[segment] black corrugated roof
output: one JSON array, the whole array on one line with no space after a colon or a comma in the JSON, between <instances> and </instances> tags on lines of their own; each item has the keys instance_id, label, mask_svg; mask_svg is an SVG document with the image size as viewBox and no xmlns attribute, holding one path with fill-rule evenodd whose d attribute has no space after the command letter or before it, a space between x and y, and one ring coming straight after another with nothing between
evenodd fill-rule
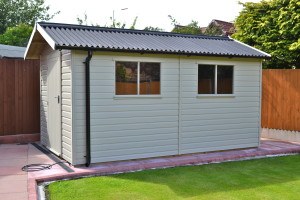
<instances>
[{"instance_id":1,"label":"black corrugated roof","mask_svg":"<svg viewBox=\"0 0 300 200\"><path fill-rule=\"evenodd\" d=\"M267 58L271 56L263 52L236 41L226 36L216 36L194 35L152 31L136 30L126 29L108 28L89 26L40 22L38 23L54 42L56 49L90 49L110 51L142 52L145 53L164 53L171 54L194 55L228 56L233 57L244 57Z\"/></svg>"}]
</instances>

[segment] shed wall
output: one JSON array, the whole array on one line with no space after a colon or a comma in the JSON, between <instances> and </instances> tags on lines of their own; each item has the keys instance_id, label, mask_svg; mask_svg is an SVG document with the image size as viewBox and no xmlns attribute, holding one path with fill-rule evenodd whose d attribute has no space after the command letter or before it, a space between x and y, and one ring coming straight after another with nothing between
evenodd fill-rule
<instances>
[{"instance_id":1,"label":"shed wall","mask_svg":"<svg viewBox=\"0 0 300 200\"><path fill-rule=\"evenodd\" d=\"M260 78L261 70L259 62L241 61L231 59L217 60L208 60L207 58L199 60L183 60L181 63L181 117L180 143L180 154L191 153L251 147L258 146L259 142L260 122ZM207 64L234 65L234 95L230 96L197 96L198 82L198 64Z\"/></svg>"},{"instance_id":2,"label":"shed wall","mask_svg":"<svg viewBox=\"0 0 300 200\"><path fill-rule=\"evenodd\" d=\"M179 66L178 60L160 58L161 66L161 83L162 97L154 98L115 98L115 92L114 71L115 61L159 61L154 58L111 56L102 56L99 54L95 54L92 59L91 64L91 148L92 162L102 162L114 160L121 160L178 154L178 96L179 84L178 80L179 76L178 72ZM76 156L77 164L85 163L85 89L83 61L87 54L73 53L74 93L74 110L75 108L74 134L76 134Z\"/></svg>"},{"instance_id":3,"label":"shed wall","mask_svg":"<svg viewBox=\"0 0 300 200\"><path fill-rule=\"evenodd\" d=\"M238 148L242 148L258 146L260 121L260 61L252 59L236 59L200 57L186 57L153 55L127 54L105 54L95 53L91 62L91 139L92 163L110 161L200 152ZM161 62L161 96L157 98L143 98L139 97L123 98L115 97L115 61L143 61ZM85 164L85 86L84 66L83 62L88 53L77 51L72 51L73 103L73 126L75 154L74 164ZM204 63L234 65L234 95L230 97L197 97L198 64L206 64Z\"/></svg>"}]
</instances>

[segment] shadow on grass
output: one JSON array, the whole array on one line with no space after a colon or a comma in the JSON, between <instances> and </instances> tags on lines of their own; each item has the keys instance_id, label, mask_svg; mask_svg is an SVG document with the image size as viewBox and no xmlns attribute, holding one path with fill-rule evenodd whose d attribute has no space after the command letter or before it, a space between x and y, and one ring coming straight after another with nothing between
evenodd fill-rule
<instances>
[{"instance_id":1,"label":"shadow on grass","mask_svg":"<svg viewBox=\"0 0 300 200\"><path fill-rule=\"evenodd\" d=\"M283 183L300 180L300 155L296 155L292 156L278 157L237 162L230 162L218 164L213 164L198 166L190 166L165 169L149 170L138 172L114 175L110 176L119 179L124 179L134 181L153 183L168 186L177 195L184 198L205 195L209 193L224 192L248 189L258 188L269 185L277 185Z\"/></svg>"}]
</instances>

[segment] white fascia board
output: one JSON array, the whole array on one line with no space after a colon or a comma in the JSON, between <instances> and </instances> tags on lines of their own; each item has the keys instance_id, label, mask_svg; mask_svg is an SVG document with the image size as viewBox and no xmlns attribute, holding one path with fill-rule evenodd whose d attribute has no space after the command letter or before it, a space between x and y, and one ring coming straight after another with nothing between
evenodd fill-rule
<instances>
[{"instance_id":1,"label":"white fascia board","mask_svg":"<svg viewBox=\"0 0 300 200\"><path fill-rule=\"evenodd\" d=\"M27 46L26 49L26 50L24 54L24 61L27 58L28 52L30 48L33 41L34 36L36 33L38 31L46 41L53 50L55 50L55 42L45 31L38 23L36 23L33 30Z\"/></svg>"},{"instance_id":2,"label":"white fascia board","mask_svg":"<svg viewBox=\"0 0 300 200\"><path fill-rule=\"evenodd\" d=\"M55 42L46 32L39 24L35 25L37 26L37 30L42 36L53 50L55 50L56 47Z\"/></svg>"},{"instance_id":3,"label":"white fascia board","mask_svg":"<svg viewBox=\"0 0 300 200\"><path fill-rule=\"evenodd\" d=\"M265 52L255 48L242 42L241 42L230 37L229 38L234 40L236 42L240 44L248 47L261 53L269 57L271 57L271 55Z\"/></svg>"},{"instance_id":4,"label":"white fascia board","mask_svg":"<svg viewBox=\"0 0 300 200\"><path fill-rule=\"evenodd\" d=\"M24 61L26 59L28 52L32 42L34 36L36 32L36 29L37 25L35 25L31 35L28 43L24 54Z\"/></svg>"}]
</instances>

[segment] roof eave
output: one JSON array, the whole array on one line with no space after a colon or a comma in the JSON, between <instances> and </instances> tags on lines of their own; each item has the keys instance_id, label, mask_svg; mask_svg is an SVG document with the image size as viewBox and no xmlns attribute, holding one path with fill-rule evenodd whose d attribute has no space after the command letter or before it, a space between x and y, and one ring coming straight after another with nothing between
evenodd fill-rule
<instances>
[{"instance_id":1,"label":"roof eave","mask_svg":"<svg viewBox=\"0 0 300 200\"><path fill-rule=\"evenodd\" d=\"M32 47L32 45L34 41L34 36L35 36L37 32L39 32L51 48L54 50L56 49L56 44L55 42L46 32L38 23L36 23L34 28L33 30L27 46L24 54L24 59L29 59L32 57L29 57L29 52Z\"/></svg>"},{"instance_id":2,"label":"roof eave","mask_svg":"<svg viewBox=\"0 0 300 200\"><path fill-rule=\"evenodd\" d=\"M259 52L265 55L265 59L270 59L271 57L271 55L267 53L256 48L244 43L234 39L230 37L228 37L234 40L236 42L247 47Z\"/></svg>"},{"instance_id":3,"label":"roof eave","mask_svg":"<svg viewBox=\"0 0 300 200\"><path fill-rule=\"evenodd\" d=\"M138 50L118 49L101 48L89 47L83 47L63 46L56 46L56 49L78 50L89 51L87 50L96 51L116 52L123 53L121 52L131 53L135 53L146 54L144 53L153 54L161 54L176 55L195 56L201 56L220 57L239 58L249 58L266 59L270 57L264 56L254 56L240 55L220 54L212 54L198 53L178 52L160 51L142 50Z\"/></svg>"},{"instance_id":4,"label":"roof eave","mask_svg":"<svg viewBox=\"0 0 300 200\"><path fill-rule=\"evenodd\" d=\"M38 25L35 25L30 37L29 41L26 48L24 55L24 60L27 58L30 47L33 40L33 38L36 32L37 26Z\"/></svg>"},{"instance_id":5,"label":"roof eave","mask_svg":"<svg viewBox=\"0 0 300 200\"><path fill-rule=\"evenodd\" d=\"M47 33L42 26L40 26L37 22L37 29L39 32L43 37L52 49L55 50L56 48L56 43Z\"/></svg>"}]
</instances>

